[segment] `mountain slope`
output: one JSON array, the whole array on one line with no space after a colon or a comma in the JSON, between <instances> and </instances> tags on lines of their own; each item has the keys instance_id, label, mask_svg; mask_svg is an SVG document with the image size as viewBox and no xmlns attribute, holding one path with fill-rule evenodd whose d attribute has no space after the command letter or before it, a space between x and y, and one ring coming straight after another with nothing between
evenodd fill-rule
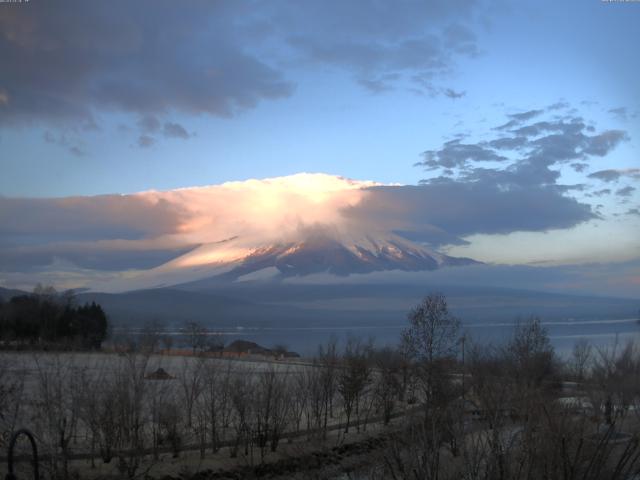
<instances>
[{"instance_id":1,"label":"mountain slope","mask_svg":"<svg viewBox=\"0 0 640 480\"><path fill-rule=\"evenodd\" d=\"M95 301L101 304L112 320L119 325L139 325L154 319L179 325L185 320L196 320L211 326L221 327L302 328L313 326L328 329L370 325L404 325L408 311L427 293L437 291L444 293L453 312L467 324L509 321L534 315L540 316L543 320L635 318L639 300L605 297L568 295L490 287L467 287L423 284L419 285L386 284L370 285L308 285L285 282L222 282L214 286L197 288L195 283L189 287L143 290L118 294L93 293L89 292L78 294L77 302Z\"/></svg>"},{"instance_id":2,"label":"mountain slope","mask_svg":"<svg viewBox=\"0 0 640 480\"><path fill-rule=\"evenodd\" d=\"M242 260L241 264L221 276L235 278L263 268L274 267L284 276L300 276L324 272L340 276L356 273L366 273L382 270L403 270L407 271L432 270L441 266L473 262L466 259L454 259L398 240L376 241L369 241L369 245L356 244L346 245L328 237L314 237L295 243L280 244L257 249Z\"/></svg>"},{"instance_id":3,"label":"mountain slope","mask_svg":"<svg viewBox=\"0 0 640 480\"><path fill-rule=\"evenodd\" d=\"M275 241L262 241L236 236L220 241L204 244L156 268L126 274L118 278L94 284L92 291L117 292L155 288L168 288L193 282L209 281L215 284L258 279L280 279L322 273L338 276L369 273L377 271L425 271L450 266L478 264L479 262L466 258L456 258L445 255L394 234L370 234L356 235L318 230L281 238Z\"/></svg>"}]
</instances>

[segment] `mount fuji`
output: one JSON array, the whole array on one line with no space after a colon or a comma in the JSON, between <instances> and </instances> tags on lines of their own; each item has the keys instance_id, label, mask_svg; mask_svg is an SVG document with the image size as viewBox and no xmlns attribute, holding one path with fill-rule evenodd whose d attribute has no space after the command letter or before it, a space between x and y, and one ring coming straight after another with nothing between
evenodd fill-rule
<instances>
[{"instance_id":1,"label":"mount fuji","mask_svg":"<svg viewBox=\"0 0 640 480\"><path fill-rule=\"evenodd\" d=\"M201 245L186 253L164 264L111 284L115 291L165 287L205 281L214 284L255 280L281 279L323 273L342 277L354 274L364 274L379 271L403 271L410 272L434 270L444 267L477 264L481 263L468 258L451 257L420 244L412 242L392 233L380 234L348 235L316 229L303 236L288 240L284 239L271 243L257 243L236 236L220 241Z\"/></svg>"}]
</instances>

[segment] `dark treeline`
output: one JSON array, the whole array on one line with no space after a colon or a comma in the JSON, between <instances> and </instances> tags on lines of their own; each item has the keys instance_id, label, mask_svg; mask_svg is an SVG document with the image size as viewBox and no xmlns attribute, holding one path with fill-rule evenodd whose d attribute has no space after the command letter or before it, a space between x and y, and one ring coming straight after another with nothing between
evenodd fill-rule
<instances>
[{"instance_id":1,"label":"dark treeline","mask_svg":"<svg viewBox=\"0 0 640 480\"><path fill-rule=\"evenodd\" d=\"M108 332L108 322L107 317L101 306L93 302L85 305L76 305L72 293L60 294L50 287L37 287L32 294L14 296L7 303L0 301L0 345L6 348L18 348L26 346L32 348L99 349Z\"/></svg>"}]
</instances>

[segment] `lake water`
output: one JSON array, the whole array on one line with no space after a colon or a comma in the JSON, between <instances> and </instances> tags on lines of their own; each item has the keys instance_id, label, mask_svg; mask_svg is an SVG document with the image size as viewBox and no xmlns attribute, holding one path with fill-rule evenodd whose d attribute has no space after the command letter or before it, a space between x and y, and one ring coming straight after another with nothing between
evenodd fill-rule
<instances>
[{"instance_id":1,"label":"lake water","mask_svg":"<svg viewBox=\"0 0 640 480\"><path fill-rule=\"evenodd\" d=\"M404 322L390 325L356 325L323 327L319 326L279 327L243 327L216 329L215 333L221 335L227 344L237 339L249 340L266 347L282 344L304 356L310 356L317 352L318 345L325 344L332 337L336 337L339 343L343 345L349 337L356 337L365 340L372 339L377 346L397 345L402 331L408 325ZM640 341L640 324L636 318L622 319L582 320L576 319L543 321L542 325L547 329L552 343L559 355L568 355L578 339L586 339L593 345L600 348L623 344L630 340ZM496 344L505 341L513 334L517 322L496 322L494 323L471 323L463 324L463 331L475 342ZM171 332L179 338L180 332Z\"/></svg>"}]
</instances>

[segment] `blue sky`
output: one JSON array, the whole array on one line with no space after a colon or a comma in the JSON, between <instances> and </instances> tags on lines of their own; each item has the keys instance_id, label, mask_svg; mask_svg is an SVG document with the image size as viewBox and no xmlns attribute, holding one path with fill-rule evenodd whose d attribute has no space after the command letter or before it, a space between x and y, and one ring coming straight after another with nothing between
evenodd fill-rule
<instances>
[{"instance_id":1,"label":"blue sky","mask_svg":"<svg viewBox=\"0 0 640 480\"><path fill-rule=\"evenodd\" d=\"M632 52L639 39L640 6L634 3L582 2L538 2L526 6L519 2L486 3L464 2L469 18L463 24L475 38L473 55L454 54L446 73L433 77L431 88L465 92L463 97L453 100L441 94L411 92L411 82L395 82L387 92L375 93L361 86L354 77L353 66L304 58L282 45L287 30L269 35L273 48L259 59L275 67L292 92L281 98L259 100L254 107L241 108L230 117L181 111L177 104L160 115L166 120L178 123L195 135L189 139L162 139L150 148L137 147L137 131L124 132L122 126L134 130L139 115L85 102L100 130L78 130L78 124L61 125L60 119L30 118L3 128L0 146L6 173L0 180L0 192L9 196L59 196L164 189L257 177L278 176L304 171L320 171L386 182L417 183L425 174L412 166L421 151L436 147L455 132L483 132L510 112L532 109L565 100L605 128L619 123L607 110L622 107L637 115L621 127L638 132L640 89L636 80L640 67L640 57ZM611 158L612 165L638 161L637 138ZM432 20L425 18L426 29L456 24L455 14ZM37 10L42 1L31 4L3 5L1 15L9 10ZM418 61L415 68L390 68L388 72L410 75L419 69ZM246 50L262 50L247 40L236 40ZM52 139L65 138L56 145L45 140L46 131ZM325 16L337 15L328 4ZM351 26L347 20L343 26L348 35ZM585 109L584 101L599 102ZM62 2L54 8L63 10L68 2ZM348 39L358 41L357 30ZM353 2L366 10L366 2ZM48 72L34 69L34 74L44 75ZM201 42L199 48L216 48ZM232 19L241 12L227 12ZM155 79L141 75L145 83ZM79 156L71 148L82 150Z\"/></svg>"},{"instance_id":2,"label":"blue sky","mask_svg":"<svg viewBox=\"0 0 640 480\"><path fill-rule=\"evenodd\" d=\"M490 262L523 263L578 263L588 261L626 261L640 257L640 185L640 54L640 2L569 1L565 2L454 1L352 2L191 2L186 6L167 1L111 2L107 5L79 1L32 0L27 3L0 3L0 196L6 198L60 197L161 190L307 172L320 172L389 184L416 185L446 177L462 184L486 182L479 169L505 169L523 159L548 172L560 172L556 179L526 181L524 168L509 180L509 189L545 189L588 208L592 214L538 222L535 227L505 226L454 231L464 242L440 246L453 254L465 254ZM444 171L446 141L481 146L507 134L498 128L521 114L538 111L519 126L556 121L555 127L530 138L526 149L503 152L508 161L482 163L470 157L454 171ZM531 153L536 140L549 133L555 142L569 141L563 123L580 124L581 139L603 135L612 140L605 145L587 147L575 158L540 159ZM441 152L439 168L425 169L423 152ZM16 232L6 231L4 244L16 245ZM549 217L557 206L549 201ZM5 207L4 215L20 214ZM612 175L588 175L611 170Z\"/></svg>"}]
</instances>

